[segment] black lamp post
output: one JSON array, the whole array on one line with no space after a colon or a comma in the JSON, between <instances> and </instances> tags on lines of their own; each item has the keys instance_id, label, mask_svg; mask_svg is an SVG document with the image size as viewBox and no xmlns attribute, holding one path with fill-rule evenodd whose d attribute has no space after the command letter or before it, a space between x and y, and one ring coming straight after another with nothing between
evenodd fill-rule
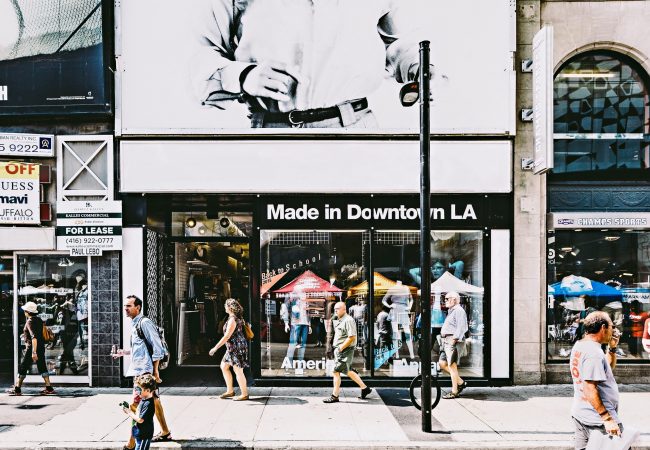
<instances>
[{"instance_id":1,"label":"black lamp post","mask_svg":"<svg viewBox=\"0 0 650 450\"><path fill-rule=\"evenodd\" d=\"M400 99L403 106L412 106L419 98L420 104L420 251L421 305L421 329L422 335L420 343L421 372L422 376L421 399L422 403L421 414L422 430L427 433L432 431L431 402L431 306L430 302L431 278L430 268L431 238L430 213L430 54L429 41L421 41L419 48L420 52L419 79L417 83L409 83L403 86L400 92Z\"/></svg>"}]
</instances>

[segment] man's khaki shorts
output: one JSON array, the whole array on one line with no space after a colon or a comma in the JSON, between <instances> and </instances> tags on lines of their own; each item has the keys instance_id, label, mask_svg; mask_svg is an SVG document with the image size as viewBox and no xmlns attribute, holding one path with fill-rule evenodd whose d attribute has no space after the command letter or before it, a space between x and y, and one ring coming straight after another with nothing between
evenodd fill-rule
<instances>
[{"instance_id":1,"label":"man's khaki shorts","mask_svg":"<svg viewBox=\"0 0 650 450\"><path fill-rule=\"evenodd\" d=\"M335 372L347 374L351 369L352 364L354 357L354 346L350 346L342 352L335 348L334 354L335 364L333 370Z\"/></svg>"}]
</instances>

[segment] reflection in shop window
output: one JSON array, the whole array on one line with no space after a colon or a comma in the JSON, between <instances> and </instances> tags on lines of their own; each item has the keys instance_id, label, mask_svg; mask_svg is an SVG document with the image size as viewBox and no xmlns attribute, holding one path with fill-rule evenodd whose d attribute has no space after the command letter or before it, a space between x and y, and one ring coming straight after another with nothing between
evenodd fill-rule
<instances>
[{"instance_id":1,"label":"reflection in shop window","mask_svg":"<svg viewBox=\"0 0 650 450\"><path fill-rule=\"evenodd\" d=\"M375 374L381 376L414 376L418 374L421 352L426 349L420 348L421 323L419 294L421 285L419 251L419 232L378 231L374 233L373 249L374 287L373 311L374 319L374 364ZM432 360L437 362L440 350L438 338L447 313L442 301L445 292L458 291L461 295L461 305L467 312L470 328L469 335L466 340L466 352L459 364L462 376L483 376L483 244L481 231L432 231L431 264L432 297L431 302Z\"/></svg>"},{"instance_id":2,"label":"reflection in shop window","mask_svg":"<svg viewBox=\"0 0 650 450\"><path fill-rule=\"evenodd\" d=\"M622 335L618 348L618 358L642 360L650 359L650 232L623 230L564 231L549 232L548 286L547 305L547 350L549 359L567 360L573 344L584 336L582 321L591 311L606 311Z\"/></svg>"},{"instance_id":3,"label":"reflection in shop window","mask_svg":"<svg viewBox=\"0 0 650 450\"><path fill-rule=\"evenodd\" d=\"M327 359L329 339L332 333L332 319L334 303L343 300L357 323L357 338L353 367L363 375L368 373L367 308L364 301L353 293L353 288L365 280L364 260L366 256L360 232L326 231L261 231L261 294L262 298L261 349L262 376L331 376L333 361Z\"/></svg>"},{"instance_id":4,"label":"reflection in shop window","mask_svg":"<svg viewBox=\"0 0 650 450\"><path fill-rule=\"evenodd\" d=\"M46 345L45 350L46 367L49 375L88 375L89 321L90 310L88 276L88 262L86 258L62 255L20 254L17 258L17 295L18 359L23 355L25 347L22 332L25 325L25 316L20 308L27 302L37 303L38 315L54 335L54 340ZM29 373L37 375L36 364Z\"/></svg>"}]
</instances>

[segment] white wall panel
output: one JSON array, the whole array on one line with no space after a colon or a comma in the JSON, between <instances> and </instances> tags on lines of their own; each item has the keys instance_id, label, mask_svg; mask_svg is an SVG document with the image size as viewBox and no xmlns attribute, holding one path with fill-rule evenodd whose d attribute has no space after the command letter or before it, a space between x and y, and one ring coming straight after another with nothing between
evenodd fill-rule
<instances>
[{"instance_id":1,"label":"white wall panel","mask_svg":"<svg viewBox=\"0 0 650 450\"><path fill-rule=\"evenodd\" d=\"M0 250L9 250L13 251L26 250L56 250L55 235L55 231L53 227L6 227L0 227Z\"/></svg>"},{"instance_id":2,"label":"white wall panel","mask_svg":"<svg viewBox=\"0 0 650 450\"><path fill-rule=\"evenodd\" d=\"M386 142L366 141L175 141L122 141L120 148L120 191L127 192L277 193L419 193L419 143L415 141ZM512 188L512 147L510 141L454 141L450 142L433 142L431 148L431 193L509 193Z\"/></svg>"},{"instance_id":3,"label":"white wall panel","mask_svg":"<svg viewBox=\"0 0 650 450\"><path fill-rule=\"evenodd\" d=\"M510 230L491 230L491 288L490 292L491 300L491 321L490 325L491 347L490 374L491 378L509 378L510 364L510 277Z\"/></svg>"},{"instance_id":4,"label":"white wall panel","mask_svg":"<svg viewBox=\"0 0 650 450\"><path fill-rule=\"evenodd\" d=\"M136 295L140 298L143 298L144 288L144 264L143 228L123 228L122 273L122 297L124 298L128 295ZM131 321L126 315L122 307L122 336L123 348L130 349ZM131 356L124 356L122 368L124 376L131 362Z\"/></svg>"}]
</instances>

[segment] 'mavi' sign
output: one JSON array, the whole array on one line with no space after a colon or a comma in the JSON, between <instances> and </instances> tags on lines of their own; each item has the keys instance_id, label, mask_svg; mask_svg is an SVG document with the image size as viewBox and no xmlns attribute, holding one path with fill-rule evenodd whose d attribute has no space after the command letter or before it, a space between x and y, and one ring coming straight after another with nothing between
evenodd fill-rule
<instances>
[{"instance_id":1,"label":"'mavi' sign","mask_svg":"<svg viewBox=\"0 0 650 450\"><path fill-rule=\"evenodd\" d=\"M35 164L19 162L8 162L0 161L0 224L36 225L40 223L39 165Z\"/></svg>"},{"instance_id":2,"label":"'mavi' sign","mask_svg":"<svg viewBox=\"0 0 650 450\"><path fill-rule=\"evenodd\" d=\"M266 198L262 205L261 221L264 228L284 227L288 228L317 227L403 228L418 229L421 213L418 196L377 196L339 197L322 197ZM485 196L448 196L432 196L429 216L432 226L472 227L479 226L500 226L509 220L511 205L505 198L489 198Z\"/></svg>"}]
</instances>

